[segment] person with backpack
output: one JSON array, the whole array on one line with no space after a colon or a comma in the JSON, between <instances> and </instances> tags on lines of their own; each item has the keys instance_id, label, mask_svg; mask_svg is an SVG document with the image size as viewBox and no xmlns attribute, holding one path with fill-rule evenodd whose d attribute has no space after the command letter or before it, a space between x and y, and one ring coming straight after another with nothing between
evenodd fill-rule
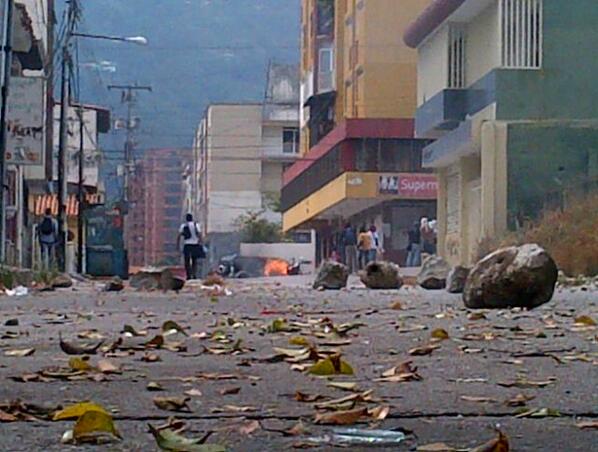
<instances>
[{"instance_id":1,"label":"person with backpack","mask_svg":"<svg viewBox=\"0 0 598 452\"><path fill-rule=\"evenodd\" d=\"M358 241L356 232L350 223L347 223L342 233L342 243L344 247L345 260L345 264L349 269L350 273L355 273L358 269L358 254L357 245Z\"/></svg>"},{"instance_id":2,"label":"person with backpack","mask_svg":"<svg viewBox=\"0 0 598 452\"><path fill-rule=\"evenodd\" d=\"M57 220L52 216L52 212L50 208L46 209L44 217L38 226L37 231L38 239L40 244L42 267L47 270L53 266L55 261L55 248L58 243L59 231L59 226Z\"/></svg>"},{"instance_id":3,"label":"person with backpack","mask_svg":"<svg viewBox=\"0 0 598 452\"><path fill-rule=\"evenodd\" d=\"M185 222L181 224L178 237L177 238L177 248L180 248L180 240L183 239L183 254L186 273L188 281L189 280L198 278L198 261L206 257L203 245L199 226L194 220L192 214L187 214Z\"/></svg>"}]
</instances>

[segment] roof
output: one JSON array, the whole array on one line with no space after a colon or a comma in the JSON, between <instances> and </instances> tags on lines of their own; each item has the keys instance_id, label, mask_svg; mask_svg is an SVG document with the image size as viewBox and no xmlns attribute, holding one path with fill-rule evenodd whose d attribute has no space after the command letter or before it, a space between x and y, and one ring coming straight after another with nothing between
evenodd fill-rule
<instances>
[{"instance_id":1,"label":"roof","mask_svg":"<svg viewBox=\"0 0 598 452\"><path fill-rule=\"evenodd\" d=\"M467 0L434 0L422 13L416 20L409 25L404 35L404 41L406 45L412 48L416 48L453 13Z\"/></svg>"}]
</instances>

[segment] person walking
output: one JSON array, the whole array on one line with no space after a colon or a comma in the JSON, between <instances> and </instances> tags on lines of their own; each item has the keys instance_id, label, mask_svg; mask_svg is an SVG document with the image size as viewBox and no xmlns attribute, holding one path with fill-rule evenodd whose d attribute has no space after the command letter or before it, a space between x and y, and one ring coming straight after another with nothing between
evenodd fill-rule
<instances>
[{"instance_id":1,"label":"person walking","mask_svg":"<svg viewBox=\"0 0 598 452\"><path fill-rule=\"evenodd\" d=\"M37 228L38 239L40 244L42 268L48 271L55 263L55 255L56 245L58 244L59 230L58 221L53 217L51 209L47 208L44 217Z\"/></svg>"},{"instance_id":2,"label":"person walking","mask_svg":"<svg viewBox=\"0 0 598 452\"><path fill-rule=\"evenodd\" d=\"M421 264L421 240L420 225L416 220L412 227L408 232L408 244L407 248L408 254L407 256L406 267L419 267Z\"/></svg>"},{"instance_id":3,"label":"person walking","mask_svg":"<svg viewBox=\"0 0 598 452\"><path fill-rule=\"evenodd\" d=\"M181 224L177 238L177 248L180 249L180 242L182 237L184 243L183 248L184 266L185 264L186 275L188 280L195 279L198 277L198 264L199 260L205 258L205 253L199 226L194 220L192 214L187 214L185 222Z\"/></svg>"},{"instance_id":4,"label":"person walking","mask_svg":"<svg viewBox=\"0 0 598 452\"><path fill-rule=\"evenodd\" d=\"M347 223L343 231L342 236L342 241L344 246L345 264L349 269L350 273L355 273L358 269L358 260L357 239L357 235L351 224Z\"/></svg>"},{"instance_id":5,"label":"person walking","mask_svg":"<svg viewBox=\"0 0 598 452\"><path fill-rule=\"evenodd\" d=\"M422 245L422 249L423 253L432 255L436 254L435 235L433 228L430 225L430 223L427 217L422 217L420 225L420 230Z\"/></svg>"},{"instance_id":6,"label":"person walking","mask_svg":"<svg viewBox=\"0 0 598 452\"><path fill-rule=\"evenodd\" d=\"M375 262L378 257L378 253L382 253L382 250L379 236L375 225L371 225L369 230L372 238L372 244L369 253L369 257L368 262Z\"/></svg>"},{"instance_id":7,"label":"person walking","mask_svg":"<svg viewBox=\"0 0 598 452\"><path fill-rule=\"evenodd\" d=\"M372 247L373 238L370 232L364 227L362 227L358 237L359 265L362 270L369 263L370 251Z\"/></svg>"}]
</instances>

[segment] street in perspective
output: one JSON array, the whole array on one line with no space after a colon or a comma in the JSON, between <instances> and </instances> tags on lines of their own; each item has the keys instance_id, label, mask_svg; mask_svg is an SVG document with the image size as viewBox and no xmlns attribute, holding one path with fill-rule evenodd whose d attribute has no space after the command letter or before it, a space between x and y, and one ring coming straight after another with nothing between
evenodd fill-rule
<instances>
[{"instance_id":1,"label":"street in perspective","mask_svg":"<svg viewBox=\"0 0 598 452\"><path fill-rule=\"evenodd\" d=\"M597 34L598 3L591 0L140 0L0 0L0 451L152 451L193 452L317 450L372 450L432 452L593 451L598 443L598 86Z\"/></svg>"}]
</instances>

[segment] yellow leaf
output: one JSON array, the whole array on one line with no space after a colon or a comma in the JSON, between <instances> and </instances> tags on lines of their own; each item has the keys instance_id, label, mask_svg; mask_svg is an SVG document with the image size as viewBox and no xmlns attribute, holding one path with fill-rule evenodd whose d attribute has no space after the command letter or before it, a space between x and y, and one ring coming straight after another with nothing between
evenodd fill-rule
<instances>
[{"instance_id":1,"label":"yellow leaf","mask_svg":"<svg viewBox=\"0 0 598 452\"><path fill-rule=\"evenodd\" d=\"M578 316L575 320L575 324L587 326L597 326L596 321L592 318L586 315Z\"/></svg>"},{"instance_id":2,"label":"yellow leaf","mask_svg":"<svg viewBox=\"0 0 598 452\"><path fill-rule=\"evenodd\" d=\"M67 407L61 410L54 413L53 420L56 421L61 420L76 419L82 416L85 412L90 411L99 411L104 413L109 414L103 407L93 402L82 402Z\"/></svg>"},{"instance_id":3,"label":"yellow leaf","mask_svg":"<svg viewBox=\"0 0 598 452\"><path fill-rule=\"evenodd\" d=\"M82 371L86 372L92 370L92 366L89 364L88 359L76 357L73 357L69 359L69 366L72 370L77 371Z\"/></svg>"},{"instance_id":4,"label":"yellow leaf","mask_svg":"<svg viewBox=\"0 0 598 452\"><path fill-rule=\"evenodd\" d=\"M188 335L184 330L177 322L170 320L167 321L162 324L162 330L164 334L168 334L172 332L173 331L177 333L180 333L186 336Z\"/></svg>"},{"instance_id":5,"label":"yellow leaf","mask_svg":"<svg viewBox=\"0 0 598 452\"><path fill-rule=\"evenodd\" d=\"M98 411L92 410L90 411L86 411L77 421L73 430L73 436L76 441L81 438L91 434L103 432L111 434L118 438L122 437L116 428L113 421L112 416L103 411Z\"/></svg>"},{"instance_id":6,"label":"yellow leaf","mask_svg":"<svg viewBox=\"0 0 598 452\"><path fill-rule=\"evenodd\" d=\"M321 376L326 376L339 374L348 375L353 375L354 371L352 367L345 361L338 357L332 356L319 361L308 369L308 373Z\"/></svg>"},{"instance_id":7,"label":"yellow leaf","mask_svg":"<svg viewBox=\"0 0 598 452\"><path fill-rule=\"evenodd\" d=\"M345 411L341 411L330 413L320 413L316 414L314 421L316 424L339 425L348 425L356 423L359 419L369 414L367 408L360 408L358 409L351 410Z\"/></svg>"},{"instance_id":8,"label":"yellow leaf","mask_svg":"<svg viewBox=\"0 0 598 452\"><path fill-rule=\"evenodd\" d=\"M437 329L436 329L431 332L431 337L434 339L441 340L445 340L449 339L449 335L447 331L441 328Z\"/></svg>"},{"instance_id":9,"label":"yellow leaf","mask_svg":"<svg viewBox=\"0 0 598 452\"><path fill-rule=\"evenodd\" d=\"M307 347L311 347L311 342L304 337L300 336L294 336L289 339L289 344L299 346Z\"/></svg>"}]
</instances>

